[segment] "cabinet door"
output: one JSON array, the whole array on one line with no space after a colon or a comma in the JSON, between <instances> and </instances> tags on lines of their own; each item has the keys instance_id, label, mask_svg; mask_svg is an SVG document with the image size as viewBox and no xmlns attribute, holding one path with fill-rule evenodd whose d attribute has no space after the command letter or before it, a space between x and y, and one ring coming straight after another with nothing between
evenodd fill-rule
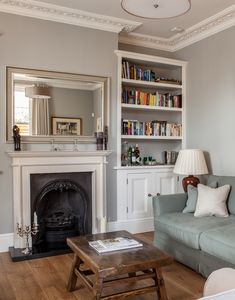
<instances>
[{"instance_id":1,"label":"cabinet door","mask_svg":"<svg viewBox=\"0 0 235 300\"><path fill-rule=\"evenodd\" d=\"M152 205L152 199L150 194L152 193L151 174L149 173L143 173L141 174L129 174L127 175L128 181L128 204L127 202L128 212L127 210L128 219L134 219L151 217L152 215L151 209Z\"/></svg>"},{"instance_id":2,"label":"cabinet door","mask_svg":"<svg viewBox=\"0 0 235 300\"><path fill-rule=\"evenodd\" d=\"M176 193L176 178L172 172L158 172L160 173L155 173L154 179L155 177L154 184L154 193L157 194L164 195L168 194L172 194Z\"/></svg>"}]
</instances>

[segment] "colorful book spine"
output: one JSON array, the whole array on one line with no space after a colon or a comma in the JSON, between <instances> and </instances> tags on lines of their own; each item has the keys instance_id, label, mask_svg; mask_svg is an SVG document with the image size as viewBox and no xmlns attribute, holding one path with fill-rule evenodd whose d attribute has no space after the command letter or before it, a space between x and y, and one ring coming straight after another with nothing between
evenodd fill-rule
<instances>
[{"instance_id":1,"label":"colorful book spine","mask_svg":"<svg viewBox=\"0 0 235 300\"><path fill-rule=\"evenodd\" d=\"M169 136L181 137L182 135L182 124L174 123L169 123L165 121L158 121L156 120L148 122L144 122L136 120L122 120L122 135L139 136L154 136L171 137Z\"/></svg>"},{"instance_id":2,"label":"colorful book spine","mask_svg":"<svg viewBox=\"0 0 235 300\"><path fill-rule=\"evenodd\" d=\"M122 93L122 103L128 104L145 105L162 107L175 108L182 108L182 95L172 95L168 93L166 94L162 94L158 92L152 93L144 92L140 90L133 89L123 88Z\"/></svg>"}]
</instances>

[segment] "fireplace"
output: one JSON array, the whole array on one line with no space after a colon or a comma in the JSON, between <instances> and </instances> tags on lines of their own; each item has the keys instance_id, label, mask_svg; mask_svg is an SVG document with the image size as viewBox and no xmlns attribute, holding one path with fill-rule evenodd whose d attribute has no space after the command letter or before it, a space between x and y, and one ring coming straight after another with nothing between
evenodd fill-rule
<instances>
[{"instance_id":1,"label":"fireplace","mask_svg":"<svg viewBox=\"0 0 235 300\"><path fill-rule=\"evenodd\" d=\"M21 223L23 227L32 225L35 210L38 215L39 222L41 223L40 236L43 240L34 240L34 236L29 241L31 247L39 249L43 247L49 249L57 247L56 251L60 251L59 247L63 247L62 241L65 241L65 236L86 232L97 233L106 231L106 173L107 157L112 152L108 151L63 151L17 151L8 153L12 160L13 178L14 232L14 247L12 247L12 253L20 253L19 257L11 255L14 261L21 260L21 250L25 248L25 238L21 238L17 233L17 223ZM63 200L71 195L78 199L87 199L85 200L77 201ZM47 221L42 215L48 208L48 204L52 212L46 214ZM91 182L89 191L84 185L85 180ZM86 214L85 221L81 222L81 217L86 209ZM52 198L56 199L57 203L55 206ZM77 203L84 203L79 207L77 208ZM61 209L62 202L65 207ZM34 182L35 178L38 182L35 184ZM88 177L83 174L89 173ZM41 257L36 254L34 257ZM61 176L66 174L66 178ZM34 184L34 189L30 186Z\"/></svg>"},{"instance_id":2,"label":"fireplace","mask_svg":"<svg viewBox=\"0 0 235 300\"><path fill-rule=\"evenodd\" d=\"M39 232L32 240L32 245L33 253L40 253L65 249L67 249L66 238L74 236L92 233L92 191L91 172L77 172L73 173L59 173L37 174L30 174L31 206L31 223L33 223L33 218L37 215L37 222L39 225Z\"/></svg>"}]
</instances>

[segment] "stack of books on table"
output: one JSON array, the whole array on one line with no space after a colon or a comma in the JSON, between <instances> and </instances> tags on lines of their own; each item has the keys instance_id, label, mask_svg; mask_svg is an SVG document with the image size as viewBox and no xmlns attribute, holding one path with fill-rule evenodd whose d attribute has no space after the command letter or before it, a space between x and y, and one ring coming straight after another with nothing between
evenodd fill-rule
<instances>
[{"instance_id":1,"label":"stack of books on table","mask_svg":"<svg viewBox=\"0 0 235 300\"><path fill-rule=\"evenodd\" d=\"M90 241L89 244L94 250L100 254L100 253L104 253L114 251L129 249L134 248L142 247L144 245L133 239L126 237L118 237L116 238L102 240Z\"/></svg>"}]
</instances>

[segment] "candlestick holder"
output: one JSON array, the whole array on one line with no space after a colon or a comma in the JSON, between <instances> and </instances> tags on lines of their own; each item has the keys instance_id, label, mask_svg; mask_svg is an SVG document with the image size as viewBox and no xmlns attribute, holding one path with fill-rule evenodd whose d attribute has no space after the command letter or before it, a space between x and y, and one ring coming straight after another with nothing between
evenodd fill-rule
<instances>
[{"instance_id":1,"label":"candlestick holder","mask_svg":"<svg viewBox=\"0 0 235 300\"><path fill-rule=\"evenodd\" d=\"M32 227L26 225L24 229L18 222L17 224L17 233L19 236L23 238L25 235L26 237L26 248L23 250L22 251L23 254L28 255L32 252L29 247L29 236L32 235L36 235L39 231L39 225L34 223L33 223Z\"/></svg>"}]
</instances>

